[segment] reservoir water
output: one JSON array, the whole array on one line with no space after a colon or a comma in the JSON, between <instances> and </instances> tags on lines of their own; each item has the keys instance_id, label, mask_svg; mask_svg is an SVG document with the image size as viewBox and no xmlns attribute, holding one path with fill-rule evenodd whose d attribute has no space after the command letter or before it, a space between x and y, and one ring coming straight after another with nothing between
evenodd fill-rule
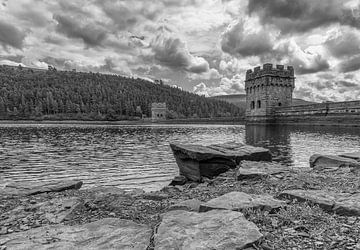
<instances>
[{"instance_id":1,"label":"reservoir water","mask_svg":"<svg viewBox=\"0 0 360 250\"><path fill-rule=\"evenodd\" d=\"M360 151L360 128L351 128L308 126L256 126L234 125L145 125L141 126L115 125L99 125L67 124L61 125L45 124L0 124L0 187L10 182L37 183L50 180L71 179L79 179L84 181L83 189L95 186L114 186L122 188L142 188L146 190L156 190L168 184L171 179L179 173L168 142L189 143L196 143L205 145L232 141L243 142L252 145L270 148L275 160L283 163L291 167L309 167L309 158L313 153L336 154L347 152Z\"/></svg>"}]
</instances>

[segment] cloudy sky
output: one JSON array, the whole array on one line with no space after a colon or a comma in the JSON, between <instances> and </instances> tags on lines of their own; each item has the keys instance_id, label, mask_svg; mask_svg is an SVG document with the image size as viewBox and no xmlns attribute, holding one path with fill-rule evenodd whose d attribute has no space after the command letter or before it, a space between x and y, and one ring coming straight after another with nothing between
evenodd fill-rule
<instances>
[{"instance_id":1,"label":"cloudy sky","mask_svg":"<svg viewBox=\"0 0 360 250\"><path fill-rule=\"evenodd\" d=\"M293 65L297 76L296 82L295 97L316 101L339 101L360 99L360 0L196 0L127 0L123 1L111 0L0 0L0 64L21 64L32 67L46 68L51 65L59 69L112 73L152 79L161 79L169 85L176 85L186 90L209 96L227 94L244 93L244 74L247 69L266 63Z\"/></svg>"}]
</instances>

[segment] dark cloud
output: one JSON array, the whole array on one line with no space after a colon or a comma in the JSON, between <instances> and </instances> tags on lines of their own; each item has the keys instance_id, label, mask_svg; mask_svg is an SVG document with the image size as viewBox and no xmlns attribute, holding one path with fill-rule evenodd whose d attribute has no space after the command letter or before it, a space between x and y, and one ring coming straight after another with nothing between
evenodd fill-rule
<instances>
[{"instance_id":1,"label":"dark cloud","mask_svg":"<svg viewBox=\"0 0 360 250\"><path fill-rule=\"evenodd\" d=\"M10 55L4 56L0 55L0 60L7 60L12 61L17 63L21 63L23 58L25 57L22 55Z\"/></svg>"},{"instance_id":2,"label":"dark cloud","mask_svg":"<svg viewBox=\"0 0 360 250\"><path fill-rule=\"evenodd\" d=\"M313 55L311 62L309 63L304 62L302 59L298 58L290 58L290 60L289 64L293 66L295 70L296 74L310 74L324 71L329 70L330 66L327 60L323 58L319 55L315 55L314 57Z\"/></svg>"},{"instance_id":3,"label":"dark cloud","mask_svg":"<svg viewBox=\"0 0 360 250\"><path fill-rule=\"evenodd\" d=\"M160 33L152 43L151 45L155 60L162 65L175 69L183 70L194 73L203 73L209 71L209 64L204 58L191 55L186 46L184 42L178 38L172 37L172 34L168 33L169 32L160 31Z\"/></svg>"},{"instance_id":4,"label":"dark cloud","mask_svg":"<svg viewBox=\"0 0 360 250\"><path fill-rule=\"evenodd\" d=\"M229 26L227 30L222 34L221 43L221 47L223 51L233 55L237 54L243 56L247 56L260 55L271 51L273 47L272 40L270 37L268 32L262 30L256 33L244 34L244 24L241 20L235 24L231 26Z\"/></svg>"},{"instance_id":5,"label":"dark cloud","mask_svg":"<svg viewBox=\"0 0 360 250\"><path fill-rule=\"evenodd\" d=\"M19 30L19 29L12 25L3 21L0 21L0 44L5 47L9 46L20 49L23 47L23 42L25 38L25 33Z\"/></svg>"},{"instance_id":6,"label":"dark cloud","mask_svg":"<svg viewBox=\"0 0 360 250\"><path fill-rule=\"evenodd\" d=\"M248 7L248 14L257 14L263 24L272 24L279 28L283 33L300 32L305 32L315 28L335 23L338 23L358 28L360 27L360 20L359 16L354 14L354 10L348 9L344 7L344 0L271 0L273 1L265 0L249 0Z\"/></svg>"},{"instance_id":7,"label":"dark cloud","mask_svg":"<svg viewBox=\"0 0 360 250\"><path fill-rule=\"evenodd\" d=\"M360 55L356 55L356 56L350 58L343 61L339 64L339 71L343 73L352 72L360 69Z\"/></svg>"},{"instance_id":8,"label":"dark cloud","mask_svg":"<svg viewBox=\"0 0 360 250\"><path fill-rule=\"evenodd\" d=\"M359 84L353 82L342 80L340 81L339 81L335 83L338 87L347 88L347 89L352 88L359 88L360 86Z\"/></svg>"},{"instance_id":9,"label":"dark cloud","mask_svg":"<svg viewBox=\"0 0 360 250\"><path fill-rule=\"evenodd\" d=\"M56 28L58 32L62 33L66 35L71 38L77 38L82 39L85 44L92 47L95 46L100 46L106 38L107 34L106 30L98 25L93 23L89 23L84 25L80 25L79 21L67 16L59 15L54 15L53 19L54 18L58 23Z\"/></svg>"},{"instance_id":10,"label":"dark cloud","mask_svg":"<svg viewBox=\"0 0 360 250\"><path fill-rule=\"evenodd\" d=\"M325 42L325 46L327 47L331 54L338 58L355 55L360 53L360 38L353 32L350 31L343 33L337 37L333 38L330 39Z\"/></svg>"}]
</instances>

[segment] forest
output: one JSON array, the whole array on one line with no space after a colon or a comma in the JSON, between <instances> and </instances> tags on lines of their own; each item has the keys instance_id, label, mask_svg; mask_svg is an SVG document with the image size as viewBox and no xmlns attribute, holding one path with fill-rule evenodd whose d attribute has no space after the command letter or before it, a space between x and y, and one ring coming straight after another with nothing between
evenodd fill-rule
<instances>
[{"instance_id":1,"label":"forest","mask_svg":"<svg viewBox=\"0 0 360 250\"><path fill-rule=\"evenodd\" d=\"M184 91L178 88L166 85L160 80L152 82L139 78L132 78L116 75L70 71L59 71L52 67L47 70L39 70L20 67L13 67L2 65L0 69L0 120L11 119L58 120L106 120L110 121L121 120L132 120L151 116L151 102L165 102L168 108L167 119L191 118L239 117L243 115L243 111L234 105L218 100L208 98Z\"/></svg>"}]
</instances>

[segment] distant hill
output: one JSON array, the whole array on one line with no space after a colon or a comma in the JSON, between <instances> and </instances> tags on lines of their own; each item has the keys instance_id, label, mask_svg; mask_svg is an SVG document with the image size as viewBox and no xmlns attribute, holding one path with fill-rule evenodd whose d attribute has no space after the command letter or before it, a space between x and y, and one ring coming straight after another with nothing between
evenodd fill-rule
<instances>
[{"instance_id":1,"label":"distant hill","mask_svg":"<svg viewBox=\"0 0 360 250\"><path fill-rule=\"evenodd\" d=\"M59 71L52 67L47 70L38 70L29 68L0 65L0 119L45 119L64 120L68 119L85 120L120 120L135 119L144 115L151 117L151 102L165 102L169 111L168 118L201 118L224 117L235 117L241 115L241 108L227 102L215 99L211 99L163 84L159 80L157 84L144 79L127 77L116 75L67 71Z\"/></svg>"},{"instance_id":2,"label":"distant hill","mask_svg":"<svg viewBox=\"0 0 360 250\"><path fill-rule=\"evenodd\" d=\"M235 94L233 95L223 95L210 97L210 98L219 100L227 102L235 105L242 109L246 109L246 95L244 94ZM293 98L293 104L294 106L312 104L316 102L311 102L296 98Z\"/></svg>"}]
</instances>

